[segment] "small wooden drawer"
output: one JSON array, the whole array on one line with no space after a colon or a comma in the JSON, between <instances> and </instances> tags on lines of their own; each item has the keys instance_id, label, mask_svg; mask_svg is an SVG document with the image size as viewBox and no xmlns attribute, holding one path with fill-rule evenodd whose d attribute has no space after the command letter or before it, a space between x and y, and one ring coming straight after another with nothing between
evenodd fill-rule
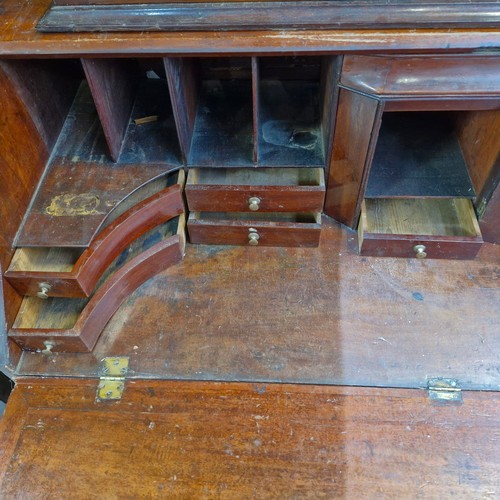
<instances>
[{"instance_id":1,"label":"small wooden drawer","mask_svg":"<svg viewBox=\"0 0 500 500\"><path fill-rule=\"evenodd\" d=\"M153 228L183 213L182 187L184 176L182 171L174 175L178 182L140 201L134 193L130 198L137 203L124 211L121 206L116 209L123 212L110 223L105 221L101 230L86 249L77 248L23 247L17 249L5 276L11 285L22 295L36 295L40 298L57 297L88 297L93 291L97 283L112 261L133 241ZM153 186L143 191L150 192Z\"/></svg>"},{"instance_id":2,"label":"small wooden drawer","mask_svg":"<svg viewBox=\"0 0 500 500\"><path fill-rule=\"evenodd\" d=\"M228 212L322 212L325 193L324 173L322 168L196 168L190 170L186 187L186 196L190 211L211 212L223 211Z\"/></svg>"},{"instance_id":3,"label":"small wooden drawer","mask_svg":"<svg viewBox=\"0 0 500 500\"><path fill-rule=\"evenodd\" d=\"M9 332L9 336L25 350L46 350L66 352L91 352L102 331L124 299L139 286L159 272L182 260L185 248L185 215L181 215L149 231L126 248L111 264L99 282L93 295L89 298L59 298L51 297L46 300L40 300L36 297L25 296L14 324Z\"/></svg>"},{"instance_id":4,"label":"small wooden drawer","mask_svg":"<svg viewBox=\"0 0 500 500\"><path fill-rule=\"evenodd\" d=\"M318 246L321 227L321 215L317 213L235 213L192 212L189 217L188 228L191 243L200 244L260 246L313 247Z\"/></svg>"},{"instance_id":5,"label":"small wooden drawer","mask_svg":"<svg viewBox=\"0 0 500 500\"><path fill-rule=\"evenodd\" d=\"M475 257L483 242L471 200L464 198L389 198L385 199L364 199L358 231L360 255L376 256L457 259L471 259Z\"/></svg>"}]
</instances>

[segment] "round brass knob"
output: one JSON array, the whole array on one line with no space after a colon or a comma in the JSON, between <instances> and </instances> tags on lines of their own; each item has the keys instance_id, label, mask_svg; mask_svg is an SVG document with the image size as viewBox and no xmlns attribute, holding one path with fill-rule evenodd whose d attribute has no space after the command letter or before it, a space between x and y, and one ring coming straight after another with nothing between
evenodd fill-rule
<instances>
[{"instance_id":1,"label":"round brass knob","mask_svg":"<svg viewBox=\"0 0 500 500\"><path fill-rule=\"evenodd\" d=\"M250 228L248 237L249 239L249 245L253 246L257 246L259 243L259 239L260 237L256 229Z\"/></svg>"},{"instance_id":2,"label":"round brass knob","mask_svg":"<svg viewBox=\"0 0 500 500\"><path fill-rule=\"evenodd\" d=\"M419 245L414 246L413 250L416 252L416 258L419 259L424 259L427 257L426 248L425 246L420 244L421 245Z\"/></svg>"},{"instance_id":3,"label":"round brass knob","mask_svg":"<svg viewBox=\"0 0 500 500\"><path fill-rule=\"evenodd\" d=\"M250 197L248 201L249 205L249 210L254 211L255 211L259 210L261 201L261 199L257 197Z\"/></svg>"},{"instance_id":4,"label":"round brass knob","mask_svg":"<svg viewBox=\"0 0 500 500\"><path fill-rule=\"evenodd\" d=\"M51 287L52 286L48 283L44 282L40 283L39 284L39 292L37 292L37 297L44 300L48 298L49 297L48 292L50 291Z\"/></svg>"}]
</instances>

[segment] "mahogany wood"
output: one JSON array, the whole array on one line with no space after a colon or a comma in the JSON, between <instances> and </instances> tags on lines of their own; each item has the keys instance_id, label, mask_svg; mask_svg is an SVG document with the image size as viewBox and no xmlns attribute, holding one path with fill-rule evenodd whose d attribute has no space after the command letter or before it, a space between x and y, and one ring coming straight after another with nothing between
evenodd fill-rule
<instances>
[{"instance_id":1,"label":"mahogany wood","mask_svg":"<svg viewBox=\"0 0 500 500\"><path fill-rule=\"evenodd\" d=\"M232 246L188 245L183 263L159 274L132 294L111 319L91 354L59 353L56 357L25 353L18 368L18 374L57 377L94 377L103 356L130 355L133 373L140 378L277 382L397 387L426 387L428 376L457 378L464 389L497 391L500 385L497 373L500 346L499 311L498 307L500 246L484 243L476 259L468 261L450 260L377 258L359 257L354 233L323 216L319 248L287 248Z\"/></svg>"},{"instance_id":2,"label":"mahogany wood","mask_svg":"<svg viewBox=\"0 0 500 500\"><path fill-rule=\"evenodd\" d=\"M25 86L16 87L18 78L17 65L11 65L2 61L0 65L0 94L2 103L0 107L0 212L1 229L0 234L0 269L6 269L13 254L13 241L33 193L41 176L49 154L48 147L48 139L37 126L40 122L40 117L27 107L24 99L29 99L30 95ZM4 324L0 328L9 327L13 322L21 303L22 298L5 282L3 286L3 300L0 306L5 312ZM13 359L17 357L13 352Z\"/></svg>"},{"instance_id":3,"label":"mahogany wood","mask_svg":"<svg viewBox=\"0 0 500 500\"><path fill-rule=\"evenodd\" d=\"M424 29L379 29L375 23L371 28L359 30L346 29L338 26L330 30L317 29L305 30L284 30L277 32L261 31L245 32L185 32L180 37L178 33L149 33L145 36L139 32L126 32L116 33L111 37L104 33L64 34L64 44L58 34L38 34L34 27L50 5L50 0L36 0L21 3L17 0L4 0L0 14L0 25L4 27L0 33L0 55L13 56L34 55L80 56L94 54L146 55L157 54L168 55L188 53L192 55L222 53L250 54L275 52L292 53L323 52L327 51L350 52L354 50L374 52L409 52L428 53L457 51L469 52L473 49L489 50L498 47L500 42L500 31L495 28L481 30L448 28L444 30Z\"/></svg>"},{"instance_id":4,"label":"mahogany wood","mask_svg":"<svg viewBox=\"0 0 500 500\"><path fill-rule=\"evenodd\" d=\"M488 201L488 203L484 213L481 217L479 221L480 226L484 241L500 244L500 240L500 182L497 178L496 188Z\"/></svg>"},{"instance_id":5,"label":"mahogany wood","mask_svg":"<svg viewBox=\"0 0 500 500\"><path fill-rule=\"evenodd\" d=\"M255 2L232 2L228 4L206 3L188 3L144 4L138 7L121 2L117 5L101 4L74 6L53 6L37 25L37 29L44 32L127 31L185 31L194 30L217 31L222 30L292 29L337 28L339 24L348 28L366 28L374 24L382 28L427 27L433 28L453 26L480 28L485 27L494 27L500 18L500 11L496 2L476 1L457 5L443 2L436 4L428 1L412 2L396 0L389 4L381 2L327 2L321 1L289 2L284 9L279 2L259 2L257 9Z\"/></svg>"},{"instance_id":6,"label":"mahogany wood","mask_svg":"<svg viewBox=\"0 0 500 500\"><path fill-rule=\"evenodd\" d=\"M303 221L298 220L293 222L280 221L278 216L272 220L267 220L254 213L249 215L247 219L241 218L242 214L238 214L239 218L233 218L228 214L221 214L213 215L207 212L191 212L188 222L188 230L191 243L215 245L244 245L249 246L249 234L256 231L259 236L258 246L314 247L318 246L321 228L320 217L312 214ZM284 214L286 221L292 214Z\"/></svg>"},{"instance_id":7,"label":"mahogany wood","mask_svg":"<svg viewBox=\"0 0 500 500\"><path fill-rule=\"evenodd\" d=\"M164 62L171 98L178 135L184 162L189 158L198 103L198 82L197 69L193 59L187 58L164 58Z\"/></svg>"},{"instance_id":8,"label":"mahogany wood","mask_svg":"<svg viewBox=\"0 0 500 500\"><path fill-rule=\"evenodd\" d=\"M374 153L383 107L383 103L371 97L341 89L339 96L339 100L332 154L329 170L324 212L338 221L350 227L356 227L367 177L366 173Z\"/></svg>"},{"instance_id":9,"label":"mahogany wood","mask_svg":"<svg viewBox=\"0 0 500 500\"><path fill-rule=\"evenodd\" d=\"M95 59L83 58L82 63L94 100L111 156L114 161L118 160L132 110L138 83L137 70L133 61L121 59Z\"/></svg>"},{"instance_id":10,"label":"mahogany wood","mask_svg":"<svg viewBox=\"0 0 500 500\"><path fill-rule=\"evenodd\" d=\"M112 219L114 212L119 213L120 205L128 205L127 201L133 194L169 171L163 164L146 165L141 164L121 165L117 166L110 162L74 162L55 159L47 168L44 180L36 194L16 241L17 247L88 247L101 229L103 224ZM59 206L58 200L66 197L75 202L70 204L70 210L58 212L47 211L47 208L54 205ZM85 200L90 199L90 204L86 207ZM171 167L172 171L179 167ZM78 202L82 199L83 203Z\"/></svg>"},{"instance_id":11,"label":"mahogany wood","mask_svg":"<svg viewBox=\"0 0 500 500\"><path fill-rule=\"evenodd\" d=\"M248 498L302 497L355 498L378 496L389 498L469 498L495 496L500 480L497 457L500 453L499 441L500 401L498 393L465 392L463 405L437 405L429 400L426 391L420 390L229 383L201 383L149 380L127 380L122 401L99 403L95 401L97 379L19 379L1 423L0 495L7 498L23 495L29 497L57 494L62 497L83 498L102 496L209 498L213 497Z\"/></svg>"},{"instance_id":12,"label":"mahogany wood","mask_svg":"<svg viewBox=\"0 0 500 500\"><path fill-rule=\"evenodd\" d=\"M250 212L249 201L251 197L258 197L260 201L258 211L263 212L322 212L325 191L323 172L319 169L315 169L318 178L316 184L308 183L294 185L295 175L289 175L300 171L296 169L276 169L266 170L271 173L268 177L269 185L264 185L256 179L262 171L250 170L246 176L248 182L244 184L232 175L232 169L227 169L227 182L219 184L216 179L200 179L204 172L198 169L190 171L186 188L186 198L191 211L226 212ZM290 181L286 183L287 173L290 177ZM308 179L312 179L312 175L304 175ZM235 178L235 183L231 182L231 178ZM255 180L252 183L252 173Z\"/></svg>"},{"instance_id":13,"label":"mahogany wood","mask_svg":"<svg viewBox=\"0 0 500 500\"><path fill-rule=\"evenodd\" d=\"M52 351L77 352L90 352L95 345L104 327L120 305L131 292L158 272L159 269L164 269L179 262L183 257L183 241L179 235L170 237L137 256L113 274L97 291L84 308L74 326L66 330L49 329L11 328L8 335L26 350L42 350L46 348L45 342L51 342L53 346Z\"/></svg>"},{"instance_id":14,"label":"mahogany wood","mask_svg":"<svg viewBox=\"0 0 500 500\"><path fill-rule=\"evenodd\" d=\"M103 230L92 242L75 263L72 270L68 272L59 272L8 270L5 274L6 278L16 289L21 295L35 295L40 290L39 283L44 282L50 284L49 296L56 297L88 297L93 291L98 281L108 266L131 242L154 227L171 219L184 211L180 185L174 185L163 190L130 209Z\"/></svg>"},{"instance_id":15,"label":"mahogany wood","mask_svg":"<svg viewBox=\"0 0 500 500\"><path fill-rule=\"evenodd\" d=\"M387 99L400 96L408 98L427 96L438 97L499 96L500 74L500 58L485 56L464 56L452 55L428 57L352 56L344 56L341 83L345 87L372 95L377 95Z\"/></svg>"},{"instance_id":16,"label":"mahogany wood","mask_svg":"<svg viewBox=\"0 0 500 500\"><path fill-rule=\"evenodd\" d=\"M259 59L256 57L252 57L251 61L252 75L252 101L253 115L252 119L253 123L253 142L254 144L253 161L257 166L259 158L259 143L258 136L259 138L260 115L259 109L260 107L260 76Z\"/></svg>"}]
</instances>

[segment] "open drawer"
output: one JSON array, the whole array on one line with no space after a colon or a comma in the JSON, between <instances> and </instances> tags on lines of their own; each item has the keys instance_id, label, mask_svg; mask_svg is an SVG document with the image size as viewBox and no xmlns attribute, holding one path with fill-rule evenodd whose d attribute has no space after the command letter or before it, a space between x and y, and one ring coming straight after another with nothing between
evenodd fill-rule
<instances>
[{"instance_id":1,"label":"open drawer","mask_svg":"<svg viewBox=\"0 0 500 500\"><path fill-rule=\"evenodd\" d=\"M200 244L240 245L261 246L296 246L313 247L318 246L321 228L321 213L246 213L230 212L226 213L206 212L192 212L189 217L188 228L191 243Z\"/></svg>"},{"instance_id":2,"label":"open drawer","mask_svg":"<svg viewBox=\"0 0 500 500\"><path fill-rule=\"evenodd\" d=\"M381 199L364 199L358 230L360 255L377 256L460 259L471 259L475 257L483 242L471 200L464 198L385 198Z\"/></svg>"},{"instance_id":3,"label":"open drawer","mask_svg":"<svg viewBox=\"0 0 500 500\"><path fill-rule=\"evenodd\" d=\"M101 230L86 249L77 248L23 247L17 249L5 276L12 286L22 295L35 295L43 299L50 297L88 297L94 290L97 283L113 260L136 239L156 226L165 222L183 212L182 188L184 177L184 171L179 171L151 182L130 196L128 201L117 206L104 222ZM111 215L114 220L110 223Z\"/></svg>"},{"instance_id":4,"label":"open drawer","mask_svg":"<svg viewBox=\"0 0 500 500\"><path fill-rule=\"evenodd\" d=\"M36 297L25 297L22 303L16 319L9 333L9 337L16 341L25 350L45 350L71 352L91 352L105 326L125 298L139 286L159 272L179 262L184 257L185 241L185 216L182 214L149 231L129 245L110 265L100 280L93 295L89 298L57 298L51 297L46 300L40 300Z\"/></svg>"},{"instance_id":5,"label":"open drawer","mask_svg":"<svg viewBox=\"0 0 500 500\"><path fill-rule=\"evenodd\" d=\"M240 212L254 211L271 212L321 212L323 207L325 192L325 184L323 168L205 168L190 169L186 187L186 195L190 211L209 211Z\"/></svg>"}]
</instances>

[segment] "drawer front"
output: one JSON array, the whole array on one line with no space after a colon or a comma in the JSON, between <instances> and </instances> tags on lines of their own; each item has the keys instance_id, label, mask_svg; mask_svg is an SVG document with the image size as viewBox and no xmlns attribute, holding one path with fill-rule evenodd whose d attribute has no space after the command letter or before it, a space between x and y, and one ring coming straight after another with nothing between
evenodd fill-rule
<instances>
[{"instance_id":1,"label":"drawer front","mask_svg":"<svg viewBox=\"0 0 500 500\"><path fill-rule=\"evenodd\" d=\"M220 212L321 212L323 208L325 192L324 171L319 168L248 168L246 169L193 169L189 172L188 181L186 185L186 197L191 211Z\"/></svg>"},{"instance_id":2,"label":"drawer front","mask_svg":"<svg viewBox=\"0 0 500 500\"><path fill-rule=\"evenodd\" d=\"M482 244L482 239L467 239L443 237L416 237L407 236L372 234L365 234L360 243L360 254L364 256L385 257L393 257L429 259L473 259L477 254Z\"/></svg>"},{"instance_id":3,"label":"drawer front","mask_svg":"<svg viewBox=\"0 0 500 500\"><path fill-rule=\"evenodd\" d=\"M245 212L257 211L264 212L322 212L325 192L323 188L305 187L273 186L186 186L186 197L190 211L208 211Z\"/></svg>"},{"instance_id":4,"label":"drawer front","mask_svg":"<svg viewBox=\"0 0 500 500\"><path fill-rule=\"evenodd\" d=\"M283 222L220 220L210 220L198 218L197 214L191 214L188 223L188 230L191 243L196 244L227 245L258 246L309 247L315 247L319 245L321 226L319 213L315 223L303 223Z\"/></svg>"},{"instance_id":5,"label":"drawer front","mask_svg":"<svg viewBox=\"0 0 500 500\"><path fill-rule=\"evenodd\" d=\"M444 259L471 259L475 257L483 242L472 204L469 199L416 199L364 199L358 230L358 239L360 254L368 256L416 258L421 259L429 258Z\"/></svg>"}]
</instances>

